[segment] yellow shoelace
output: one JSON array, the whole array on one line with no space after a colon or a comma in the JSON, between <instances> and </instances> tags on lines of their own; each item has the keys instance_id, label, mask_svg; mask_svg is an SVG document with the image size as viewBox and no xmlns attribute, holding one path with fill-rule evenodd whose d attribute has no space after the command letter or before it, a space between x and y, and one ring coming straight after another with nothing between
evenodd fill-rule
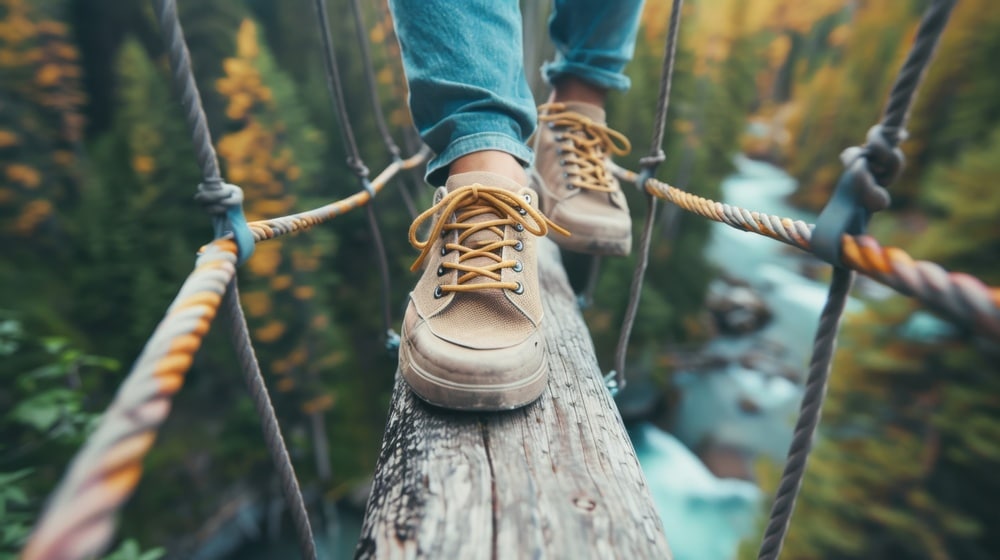
<instances>
[{"instance_id":1,"label":"yellow shoelace","mask_svg":"<svg viewBox=\"0 0 1000 560\"><path fill-rule=\"evenodd\" d=\"M566 169L570 186L602 192L613 192L612 177L605 164L605 158L609 155L627 155L631 150L631 145L626 136L581 114L566 110L566 105L562 103L548 103L539 106L539 123L549 123L554 128L558 129L557 138L562 135L561 149L564 165L573 164L577 166L576 170Z\"/></svg>"},{"instance_id":2,"label":"yellow shoelace","mask_svg":"<svg viewBox=\"0 0 1000 560\"><path fill-rule=\"evenodd\" d=\"M409 243L421 252L411 267L412 272L418 270L429 255L435 239L451 231L459 231L456 242L444 244L445 251L459 251L458 263L442 262L442 268L463 271L456 284L441 286L442 292L459 292L486 289L498 289L518 290L519 284L515 282L501 282L500 272L505 268L514 268L518 262L514 260L504 260L499 254L504 246L516 247L521 241L514 239L504 239L504 227L523 227L525 231L538 236L545 236L550 228L564 235L570 233L552 222L517 194L502 188L475 184L459 188L443 197L440 201L417 217L409 229ZM497 237L494 241L479 240L476 247L467 246L465 242L470 236L487 229ZM417 232L421 225L440 211L440 216L434 223L425 241L418 239ZM464 263L477 257L485 257L495 262L485 266L474 266ZM472 223L466 221L484 214L493 214L498 218ZM486 277L494 281L471 284L465 283L479 276Z\"/></svg>"}]
</instances>

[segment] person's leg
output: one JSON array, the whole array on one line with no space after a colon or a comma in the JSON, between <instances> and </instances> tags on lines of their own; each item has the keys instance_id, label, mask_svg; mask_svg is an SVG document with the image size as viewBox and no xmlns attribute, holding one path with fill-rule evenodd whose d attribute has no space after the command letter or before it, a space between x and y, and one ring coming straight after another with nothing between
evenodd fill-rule
<instances>
[{"instance_id":1,"label":"person's leg","mask_svg":"<svg viewBox=\"0 0 1000 560\"><path fill-rule=\"evenodd\" d=\"M536 173L542 208L554 221L568 227L573 237L556 239L564 249L595 254L624 255L631 250L631 219L625 198L617 181L606 168L610 155L622 155L630 149L627 138L607 127L604 106L608 89L626 90L631 82L622 72L633 54L643 0L626 0L615 2L592 0L556 0L554 13L550 21L550 33L557 49L556 59L543 67L543 73L553 89L549 102L539 107L539 119L542 124L535 138Z\"/></svg>"},{"instance_id":2,"label":"person's leg","mask_svg":"<svg viewBox=\"0 0 1000 560\"><path fill-rule=\"evenodd\" d=\"M542 316L537 273L536 237L544 235L552 224L536 210L538 196L528 187L524 168L533 157L525 142L535 127L536 111L523 71L521 47L521 23L517 0L392 0L392 4L410 90L410 107L422 138L438 155L429 163L428 180L438 186L434 206L418 217L410 228L410 241L421 253L413 267L424 270L409 298L401 332L400 373L415 393L428 402L449 408L483 410L510 409L537 400L547 385L547 368L539 326ZM430 226L426 238L420 238L425 223Z\"/></svg>"},{"instance_id":3,"label":"person's leg","mask_svg":"<svg viewBox=\"0 0 1000 560\"><path fill-rule=\"evenodd\" d=\"M631 81L622 72L633 56L642 8L644 0L621 0L610 2L603 0L555 0L553 13L549 23L549 31L557 50L556 59L543 67L544 78L558 90L561 81L567 78L575 78L584 83L605 90L628 90Z\"/></svg>"},{"instance_id":4,"label":"person's leg","mask_svg":"<svg viewBox=\"0 0 1000 560\"><path fill-rule=\"evenodd\" d=\"M536 111L523 69L521 18L517 0L390 0L410 92L410 109L421 138L437 154L428 164L428 181L434 185L442 185L454 162L456 170L495 171L527 184L522 168L531 163L532 154L526 143L536 126Z\"/></svg>"}]
</instances>

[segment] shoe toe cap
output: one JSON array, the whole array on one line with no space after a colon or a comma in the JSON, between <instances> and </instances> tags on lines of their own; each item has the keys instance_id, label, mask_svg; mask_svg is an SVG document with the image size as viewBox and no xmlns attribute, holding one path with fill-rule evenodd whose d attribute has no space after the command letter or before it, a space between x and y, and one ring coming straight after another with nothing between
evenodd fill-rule
<instances>
[{"instance_id":1,"label":"shoe toe cap","mask_svg":"<svg viewBox=\"0 0 1000 560\"><path fill-rule=\"evenodd\" d=\"M499 410L516 408L537 399L545 387L547 371L542 341L539 333L533 333L516 345L500 348L474 348L449 341L439 337L424 322L405 332L400 353L400 367L404 378L417 395L430 403L448 408L472 410Z\"/></svg>"}]
</instances>

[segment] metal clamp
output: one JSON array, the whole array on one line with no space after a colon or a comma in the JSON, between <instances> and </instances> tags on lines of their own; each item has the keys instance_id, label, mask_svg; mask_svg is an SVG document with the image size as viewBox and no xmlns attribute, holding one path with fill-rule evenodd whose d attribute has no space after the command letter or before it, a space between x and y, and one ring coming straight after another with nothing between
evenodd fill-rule
<instances>
[{"instance_id":1,"label":"metal clamp","mask_svg":"<svg viewBox=\"0 0 1000 560\"><path fill-rule=\"evenodd\" d=\"M890 196L884 186L889 184L897 177L903 166L903 154L899 148L891 145L882 133L881 126L877 125L869 130L865 147L852 147L845 150L841 155L845 168L836 185L830 199L820 214L812 236L811 247L814 254L834 266L841 267L842 236L846 234L856 235L864 233L872 214L887 207L890 202Z\"/></svg>"}]
</instances>

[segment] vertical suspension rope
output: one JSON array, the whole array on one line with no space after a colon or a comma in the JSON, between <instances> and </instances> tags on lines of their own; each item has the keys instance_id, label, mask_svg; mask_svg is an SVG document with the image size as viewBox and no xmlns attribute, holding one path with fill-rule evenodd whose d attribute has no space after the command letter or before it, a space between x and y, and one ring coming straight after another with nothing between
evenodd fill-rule
<instances>
[{"instance_id":1,"label":"vertical suspension rope","mask_svg":"<svg viewBox=\"0 0 1000 560\"><path fill-rule=\"evenodd\" d=\"M862 166L852 162L820 217L814 236L819 239L835 237L839 254L840 240L845 233L863 234L870 213L888 206L888 195L884 188L892 182L902 167L902 155L897 146L906 136L905 125L914 98L956 0L934 0L924 13L915 40L891 90L882 121L869 132L867 144L862 148L851 148L865 159ZM807 383L793 437L758 554L758 560L777 560L781 552L804 476L805 468L819 422L835 348L837 335L847 296L853 283L854 273L835 261L834 274L815 339ZM844 220L829 221L831 229L825 232L824 215L833 204L843 205L845 198L838 199L841 184L850 185L845 180L859 181L860 187L855 193L853 202L860 213L856 216L844 214ZM846 231L853 228L862 231Z\"/></svg>"},{"instance_id":2,"label":"vertical suspension rope","mask_svg":"<svg viewBox=\"0 0 1000 560\"><path fill-rule=\"evenodd\" d=\"M393 139L386 122L379 96L373 68L373 64L368 42L362 11L359 0L351 0L351 7L358 40L360 46L366 84L373 108L376 125L384 145L394 161L400 159L400 149Z\"/></svg>"},{"instance_id":3,"label":"vertical suspension rope","mask_svg":"<svg viewBox=\"0 0 1000 560\"><path fill-rule=\"evenodd\" d=\"M639 248L637 261L630 287L630 296L626 310L615 355L614 369L608 377L607 383L609 391L615 394L625 387L625 371L628 345L638 309L645 272L648 265L648 256L656 212L657 198L647 192L647 211ZM658 165L665 159L662 145L668 109L683 0L673 0L659 88L656 116L649 154L640 160L641 170L636 185L642 188L648 178L652 178Z\"/></svg>"},{"instance_id":4,"label":"vertical suspension rope","mask_svg":"<svg viewBox=\"0 0 1000 560\"><path fill-rule=\"evenodd\" d=\"M317 554L310 522L299 485L260 368L252 343L244 313L240 304L238 287L235 278L229 284L224 303L229 323L230 338L244 373L244 380L250 393L255 410L262 421L261 425L267 449L278 472L281 489L292 518L302 556L308 560L316 560Z\"/></svg>"},{"instance_id":5,"label":"vertical suspension rope","mask_svg":"<svg viewBox=\"0 0 1000 560\"><path fill-rule=\"evenodd\" d=\"M771 511L758 556L760 560L775 560L779 556L802 482L808 458L819 422L827 388L837 336L848 294L853 283L855 272L838 266L834 271L826 303L822 311L816 336L805 390L789 453Z\"/></svg>"},{"instance_id":6,"label":"vertical suspension rope","mask_svg":"<svg viewBox=\"0 0 1000 560\"><path fill-rule=\"evenodd\" d=\"M881 124L883 136L894 146L898 145L905 137L905 125L916 92L934 53L940 37L949 19L956 0L934 0L925 13L918 28L916 39L902 68L899 73L891 91Z\"/></svg>"},{"instance_id":7,"label":"vertical suspension rope","mask_svg":"<svg viewBox=\"0 0 1000 560\"><path fill-rule=\"evenodd\" d=\"M329 93L340 124L340 131L348 154L347 163L359 178L363 187L372 196L366 214L373 241L376 248L376 261L380 274L382 286L381 295L382 314L386 348L390 351L398 350L399 336L392 328L390 295L391 291L391 284L384 245L379 228L375 208L375 192L368 178L369 172L362 159L357 145L344 98L341 78L334 45L330 31L325 0L314 0L314 7L317 15L324 52L325 69ZM367 49L367 40L365 36L358 6L354 17L365 60L366 70L369 74L371 61ZM381 128L385 133L383 140L388 139L388 145L395 146L387 129ZM381 112L377 98L373 98L377 116ZM372 76L370 86L374 96L374 80ZM398 148L393 156L398 160Z\"/></svg>"},{"instance_id":8,"label":"vertical suspension rope","mask_svg":"<svg viewBox=\"0 0 1000 560\"><path fill-rule=\"evenodd\" d=\"M314 0L314 7L317 16L323 48L327 85L334 112L341 124L339 129L344 147L347 152L347 164L356 175L363 178L368 176L369 172L361 157L350 122L344 97L341 78L329 26L325 0Z\"/></svg>"},{"instance_id":9,"label":"vertical suspension rope","mask_svg":"<svg viewBox=\"0 0 1000 560\"><path fill-rule=\"evenodd\" d=\"M243 231L235 231L242 259L249 255L246 245L252 248L253 238L240 209L237 216L218 207L242 202L242 191L222 181L217 158L191 65L190 56L178 15L175 0L154 0L165 45L169 54L175 86L181 98L199 162L202 168L203 182L199 187L199 196L214 215L217 236L222 236L226 227L238 227L241 223ZM236 277L230 282L226 297L234 346L241 357L244 375L251 389L250 395L263 427L267 446L280 479L285 499L291 510L303 556L309 560L316 558L311 528L293 467L280 433L280 429L255 357L242 308L239 304Z\"/></svg>"},{"instance_id":10,"label":"vertical suspension rope","mask_svg":"<svg viewBox=\"0 0 1000 560\"><path fill-rule=\"evenodd\" d=\"M189 51L183 34L174 0L154 0L160 27L171 65L173 81L185 112L186 122L191 133L197 158L202 171L203 180L209 189L219 189L222 182L218 161L209 130L205 113L202 106L200 93L194 78Z\"/></svg>"}]
</instances>

